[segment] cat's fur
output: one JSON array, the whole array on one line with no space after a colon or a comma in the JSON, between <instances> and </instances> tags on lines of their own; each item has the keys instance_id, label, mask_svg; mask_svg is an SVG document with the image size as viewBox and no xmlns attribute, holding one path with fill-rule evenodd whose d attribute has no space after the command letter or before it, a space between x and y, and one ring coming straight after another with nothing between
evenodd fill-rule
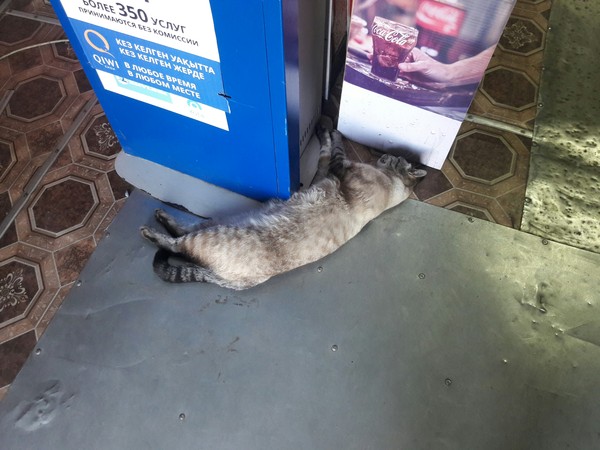
<instances>
[{"instance_id":1,"label":"cat's fur","mask_svg":"<svg viewBox=\"0 0 600 450\"><path fill-rule=\"evenodd\" d=\"M318 171L313 184L306 190L295 194L287 201L271 200L258 210L219 221L207 220L193 227L181 226L163 210L156 210L156 218L173 236L169 236L146 227L141 227L141 234L159 247L153 262L154 271L163 279L172 282L187 282L191 281L210 282L233 289L245 289L263 282L276 275L315 261L333 252L353 237L370 221L385 211L408 198L418 178L425 176L426 171L415 169L402 158L384 154L375 166L351 161L346 158L340 132L320 130L321 151ZM178 265L170 264L169 259L173 254L183 258L188 262Z\"/></svg>"}]
</instances>

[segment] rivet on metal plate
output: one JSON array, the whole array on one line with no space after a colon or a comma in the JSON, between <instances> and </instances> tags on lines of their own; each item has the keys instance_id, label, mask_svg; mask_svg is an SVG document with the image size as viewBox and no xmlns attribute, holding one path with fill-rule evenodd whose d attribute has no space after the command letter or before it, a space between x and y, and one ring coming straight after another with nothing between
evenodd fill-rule
<instances>
[{"instance_id":1,"label":"rivet on metal plate","mask_svg":"<svg viewBox=\"0 0 600 450\"><path fill-rule=\"evenodd\" d=\"M79 280L76 282L76 286L79 287L82 285L82 281L80 280Z\"/></svg>"},{"instance_id":2,"label":"rivet on metal plate","mask_svg":"<svg viewBox=\"0 0 600 450\"><path fill-rule=\"evenodd\" d=\"M423 273L419 273L418 278L421 279L425 279L426 275Z\"/></svg>"},{"instance_id":3,"label":"rivet on metal plate","mask_svg":"<svg viewBox=\"0 0 600 450\"><path fill-rule=\"evenodd\" d=\"M40 355L42 353L42 349L41 348L37 348L35 351L36 356L37 355Z\"/></svg>"},{"instance_id":4,"label":"rivet on metal plate","mask_svg":"<svg viewBox=\"0 0 600 450\"><path fill-rule=\"evenodd\" d=\"M542 244L544 245L548 245L549 241L546 239L542 239Z\"/></svg>"},{"instance_id":5,"label":"rivet on metal plate","mask_svg":"<svg viewBox=\"0 0 600 450\"><path fill-rule=\"evenodd\" d=\"M323 273L323 268L324 267L320 266L317 268L317 272L321 273L322 271Z\"/></svg>"},{"instance_id":6,"label":"rivet on metal plate","mask_svg":"<svg viewBox=\"0 0 600 450\"><path fill-rule=\"evenodd\" d=\"M332 344L331 351L336 352L338 350L338 346L334 344L333 346Z\"/></svg>"},{"instance_id":7,"label":"rivet on metal plate","mask_svg":"<svg viewBox=\"0 0 600 450\"><path fill-rule=\"evenodd\" d=\"M446 378L444 381L445 385L447 386L451 386L452 384L452 380L450 378Z\"/></svg>"},{"instance_id":8,"label":"rivet on metal plate","mask_svg":"<svg viewBox=\"0 0 600 450\"><path fill-rule=\"evenodd\" d=\"M186 419L186 415L183 413L182 412L179 416L179 420L182 421L184 421Z\"/></svg>"}]
</instances>

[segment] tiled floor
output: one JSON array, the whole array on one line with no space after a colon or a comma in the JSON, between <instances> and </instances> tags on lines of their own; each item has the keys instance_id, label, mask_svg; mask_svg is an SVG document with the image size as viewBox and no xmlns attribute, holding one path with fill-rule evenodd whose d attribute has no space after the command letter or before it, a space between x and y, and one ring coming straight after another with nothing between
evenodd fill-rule
<instances>
[{"instance_id":1,"label":"tiled floor","mask_svg":"<svg viewBox=\"0 0 600 450\"><path fill-rule=\"evenodd\" d=\"M114 171L114 158L120 147L100 107L95 106L69 141L0 242L0 399L3 395L77 278L80 271L124 201L128 187ZM471 109L472 121L465 123L442 170L432 170L415 192L415 199L519 229L525 196L532 131L537 107L537 94L550 0L519 0ZM54 44L23 51L0 61L0 97L10 90L14 92L5 110L0 115L0 220L23 195L23 190L38 168L45 162L93 94L81 68L68 44ZM60 26L4 13L0 19L0 56L31 45L64 38ZM45 17L54 17L47 0L13 2L13 8ZM350 142L349 150L362 160L373 158L372 151Z\"/></svg>"},{"instance_id":2,"label":"tiled floor","mask_svg":"<svg viewBox=\"0 0 600 450\"><path fill-rule=\"evenodd\" d=\"M5 392L70 289L107 227L122 205L128 188L114 172L114 160L120 146L100 106L95 105L31 195L29 201L0 240L0 399ZM0 219L4 218L15 203L22 197L25 186L53 152L81 110L94 95L69 44L52 44L23 51L0 61L0 97L9 91L15 91L0 117ZM0 55L31 45L64 38L60 26L5 14L0 19ZM51 8L46 2L25 3L24 9L51 17Z\"/></svg>"}]
</instances>

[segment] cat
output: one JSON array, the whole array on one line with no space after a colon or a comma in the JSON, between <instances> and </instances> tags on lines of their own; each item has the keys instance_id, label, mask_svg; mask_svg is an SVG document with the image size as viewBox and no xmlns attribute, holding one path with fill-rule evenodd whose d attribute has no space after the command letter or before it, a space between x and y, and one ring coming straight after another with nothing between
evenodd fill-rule
<instances>
[{"instance_id":1,"label":"cat","mask_svg":"<svg viewBox=\"0 0 600 450\"><path fill-rule=\"evenodd\" d=\"M385 154L373 165L350 161L345 155L341 133L322 129L318 132L321 144L317 173L310 187L293 195L287 200L272 199L257 210L217 221L209 219L191 227L178 224L172 216L159 209L155 213L156 220L164 226L171 236L156 231L145 226L140 229L141 235L159 247L153 261L153 269L159 277L168 282L209 282L240 291L255 286L274 276L320 259L336 250L360 232L365 225L386 210L399 204L409 197L416 182L427 174L424 170L415 168L403 158ZM172 255L184 259L183 264L173 264L168 260Z\"/></svg>"}]
</instances>

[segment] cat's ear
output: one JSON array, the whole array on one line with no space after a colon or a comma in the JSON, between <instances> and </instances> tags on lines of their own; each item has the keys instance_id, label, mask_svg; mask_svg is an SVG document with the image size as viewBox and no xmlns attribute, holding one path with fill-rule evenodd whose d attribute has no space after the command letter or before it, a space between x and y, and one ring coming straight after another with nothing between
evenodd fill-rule
<instances>
[{"instance_id":1,"label":"cat's ear","mask_svg":"<svg viewBox=\"0 0 600 450\"><path fill-rule=\"evenodd\" d=\"M420 178L425 177L427 173L426 171L422 169L417 169L411 168L408 170L408 174L412 177L416 178Z\"/></svg>"}]
</instances>

